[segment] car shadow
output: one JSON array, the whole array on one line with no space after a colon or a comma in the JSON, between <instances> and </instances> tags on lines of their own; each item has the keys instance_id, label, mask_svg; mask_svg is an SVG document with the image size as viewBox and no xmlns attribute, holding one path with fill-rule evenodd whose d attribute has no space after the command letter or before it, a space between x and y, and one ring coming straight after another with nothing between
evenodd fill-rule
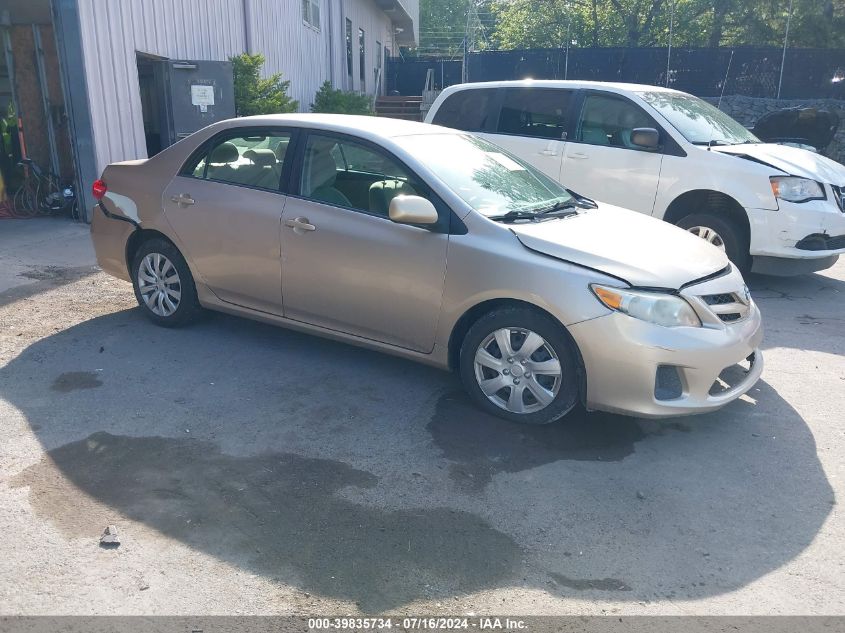
<instances>
[{"instance_id":1,"label":"car shadow","mask_svg":"<svg viewBox=\"0 0 845 633\"><path fill-rule=\"evenodd\" d=\"M845 355L845 337L840 335L845 326L845 281L818 273L787 277L779 277L759 275L750 275L747 281L749 288L763 315L765 332L763 344L764 349L779 347L819 351L841 355Z\"/></svg>"},{"instance_id":2,"label":"car shadow","mask_svg":"<svg viewBox=\"0 0 845 633\"><path fill-rule=\"evenodd\" d=\"M452 376L411 362L220 314L182 331L155 328L133 309L89 320L32 344L0 371L0 396L20 410L46 451L43 459L13 476L10 485L27 490L33 510L71 539L86 538L94 547L104 526L118 521L124 535L143 525L220 560L320 596L354 601L367 613L500 587L537 587L555 595L640 600L663 596L700 598L738 589L787 563L808 547L832 509L833 493L817 458L812 434L797 412L763 381L743 400L720 412L681 421L650 422L578 411L558 425L523 428L486 415L469 404Z\"/></svg>"}]
</instances>

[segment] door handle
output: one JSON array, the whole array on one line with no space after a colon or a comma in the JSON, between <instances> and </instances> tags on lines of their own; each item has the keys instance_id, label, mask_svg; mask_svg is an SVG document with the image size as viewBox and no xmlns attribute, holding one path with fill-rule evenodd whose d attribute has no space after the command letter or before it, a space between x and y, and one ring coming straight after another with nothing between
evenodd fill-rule
<instances>
[{"instance_id":1,"label":"door handle","mask_svg":"<svg viewBox=\"0 0 845 633\"><path fill-rule=\"evenodd\" d=\"M557 156L558 154L555 150L549 149L545 149L540 152L541 155L546 156Z\"/></svg>"},{"instance_id":2,"label":"door handle","mask_svg":"<svg viewBox=\"0 0 845 633\"><path fill-rule=\"evenodd\" d=\"M569 157L574 159L583 160L587 159L590 157L589 156L583 153L577 152L576 153L570 154Z\"/></svg>"},{"instance_id":3,"label":"door handle","mask_svg":"<svg viewBox=\"0 0 845 633\"><path fill-rule=\"evenodd\" d=\"M301 234L305 232L315 231L317 227L312 224L311 225L306 217L298 217L297 218L286 220L285 225L293 229L295 233Z\"/></svg>"},{"instance_id":4,"label":"door handle","mask_svg":"<svg viewBox=\"0 0 845 633\"><path fill-rule=\"evenodd\" d=\"M181 194L177 195L171 196L170 200L175 203L181 206L189 206L195 204L195 200L188 194Z\"/></svg>"}]
</instances>

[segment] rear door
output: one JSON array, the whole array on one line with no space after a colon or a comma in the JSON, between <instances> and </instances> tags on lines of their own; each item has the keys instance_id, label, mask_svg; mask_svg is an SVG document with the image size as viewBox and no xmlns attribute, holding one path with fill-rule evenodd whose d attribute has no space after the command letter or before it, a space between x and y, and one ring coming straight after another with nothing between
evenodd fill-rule
<instances>
[{"instance_id":1,"label":"rear door","mask_svg":"<svg viewBox=\"0 0 845 633\"><path fill-rule=\"evenodd\" d=\"M514 87L501 89L498 119L491 124L489 132L480 135L501 146L536 167L555 180L559 180L564 153L572 119L573 91L567 89L522 87Z\"/></svg>"},{"instance_id":2,"label":"rear door","mask_svg":"<svg viewBox=\"0 0 845 633\"><path fill-rule=\"evenodd\" d=\"M287 150L294 135L293 131L280 128L253 129L239 128L218 135L192 156L165 190L162 201L167 219L181 242L181 246L200 282L205 283L215 295L226 302L273 314L282 314L281 287L280 224L287 197L281 193L280 184L290 162Z\"/></svg>"},{"instance_id":3,"label":"rear door","mask_svg":"<svg viewBox=\"0 0 845 633\"><path fill-rule=\"evenodd\" d=\"M654 128L661 132L661 143L667 143L666 134L644 109L624 96L598 91L585 91L574 136L567 143L560 181L575 192L600 201L645 213L652 214L664 156L661 149L649 150L635 146L631 141L632 129L645 127Z\"/></svg>"}]
</instances>

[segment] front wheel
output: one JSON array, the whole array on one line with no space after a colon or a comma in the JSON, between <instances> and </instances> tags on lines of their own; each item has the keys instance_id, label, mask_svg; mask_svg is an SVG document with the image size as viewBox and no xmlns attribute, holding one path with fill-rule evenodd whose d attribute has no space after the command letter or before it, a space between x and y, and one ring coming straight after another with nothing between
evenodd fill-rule
<instances>
[{"instance_id":1,"label":"front wheel","mask_svg":"<svg viewBox=\"0 0 845 633\"><path fill-rule=\"evenodd\" d=\"M750 268L750 260L748 238L743 230L732 219L711 213L697 213L682 218L676 225L707 241L724 252L730 261L738 267L741 272L746 273Z\"/></svg>"},{"instance_id":2,"label":"front wheel","mask_svg":"<svg viewBox=\"0 0 845 633\"><path fill-rule=\"evenodd\" d=\"M529 308L504 308L492 311L479 319L469 330L462 344L460 356L460 374L464 385L472 399L483 409L490 413L515 422L529 424L548 424L567 414L575 406L578 395L578 376L576 356L562 326L549 317Z\"/></svg>"}]
</instances>

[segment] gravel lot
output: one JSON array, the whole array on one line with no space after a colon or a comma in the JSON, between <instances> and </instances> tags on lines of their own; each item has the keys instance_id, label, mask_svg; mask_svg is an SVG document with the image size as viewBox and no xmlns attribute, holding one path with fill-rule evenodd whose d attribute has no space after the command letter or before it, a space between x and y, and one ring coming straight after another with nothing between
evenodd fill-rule
<instances>
[{"instance_id":1,"label":"gravel lot","mask_svg":"<svg viewBox=\"0 0 845 633\"><path fill-rule=\"evenodd\" d=\"M824 273L787 279L752 277L748 283L764 314L766 371L749 396L713 415L651 423L605 414L578 414L554 427L522 428L487 417L468 404L455 377L410 362L240 319L215 314L189 330L155 328L137 311L130 286L96 270L86 227L54 220L0 221L0 518L0 614L483 613L514 614L845 614L845 521L839 500L845 489L845 262ZM119 527L121 546L100 548L99 537L108 524Z\"/></svg>"}]
</instances>

